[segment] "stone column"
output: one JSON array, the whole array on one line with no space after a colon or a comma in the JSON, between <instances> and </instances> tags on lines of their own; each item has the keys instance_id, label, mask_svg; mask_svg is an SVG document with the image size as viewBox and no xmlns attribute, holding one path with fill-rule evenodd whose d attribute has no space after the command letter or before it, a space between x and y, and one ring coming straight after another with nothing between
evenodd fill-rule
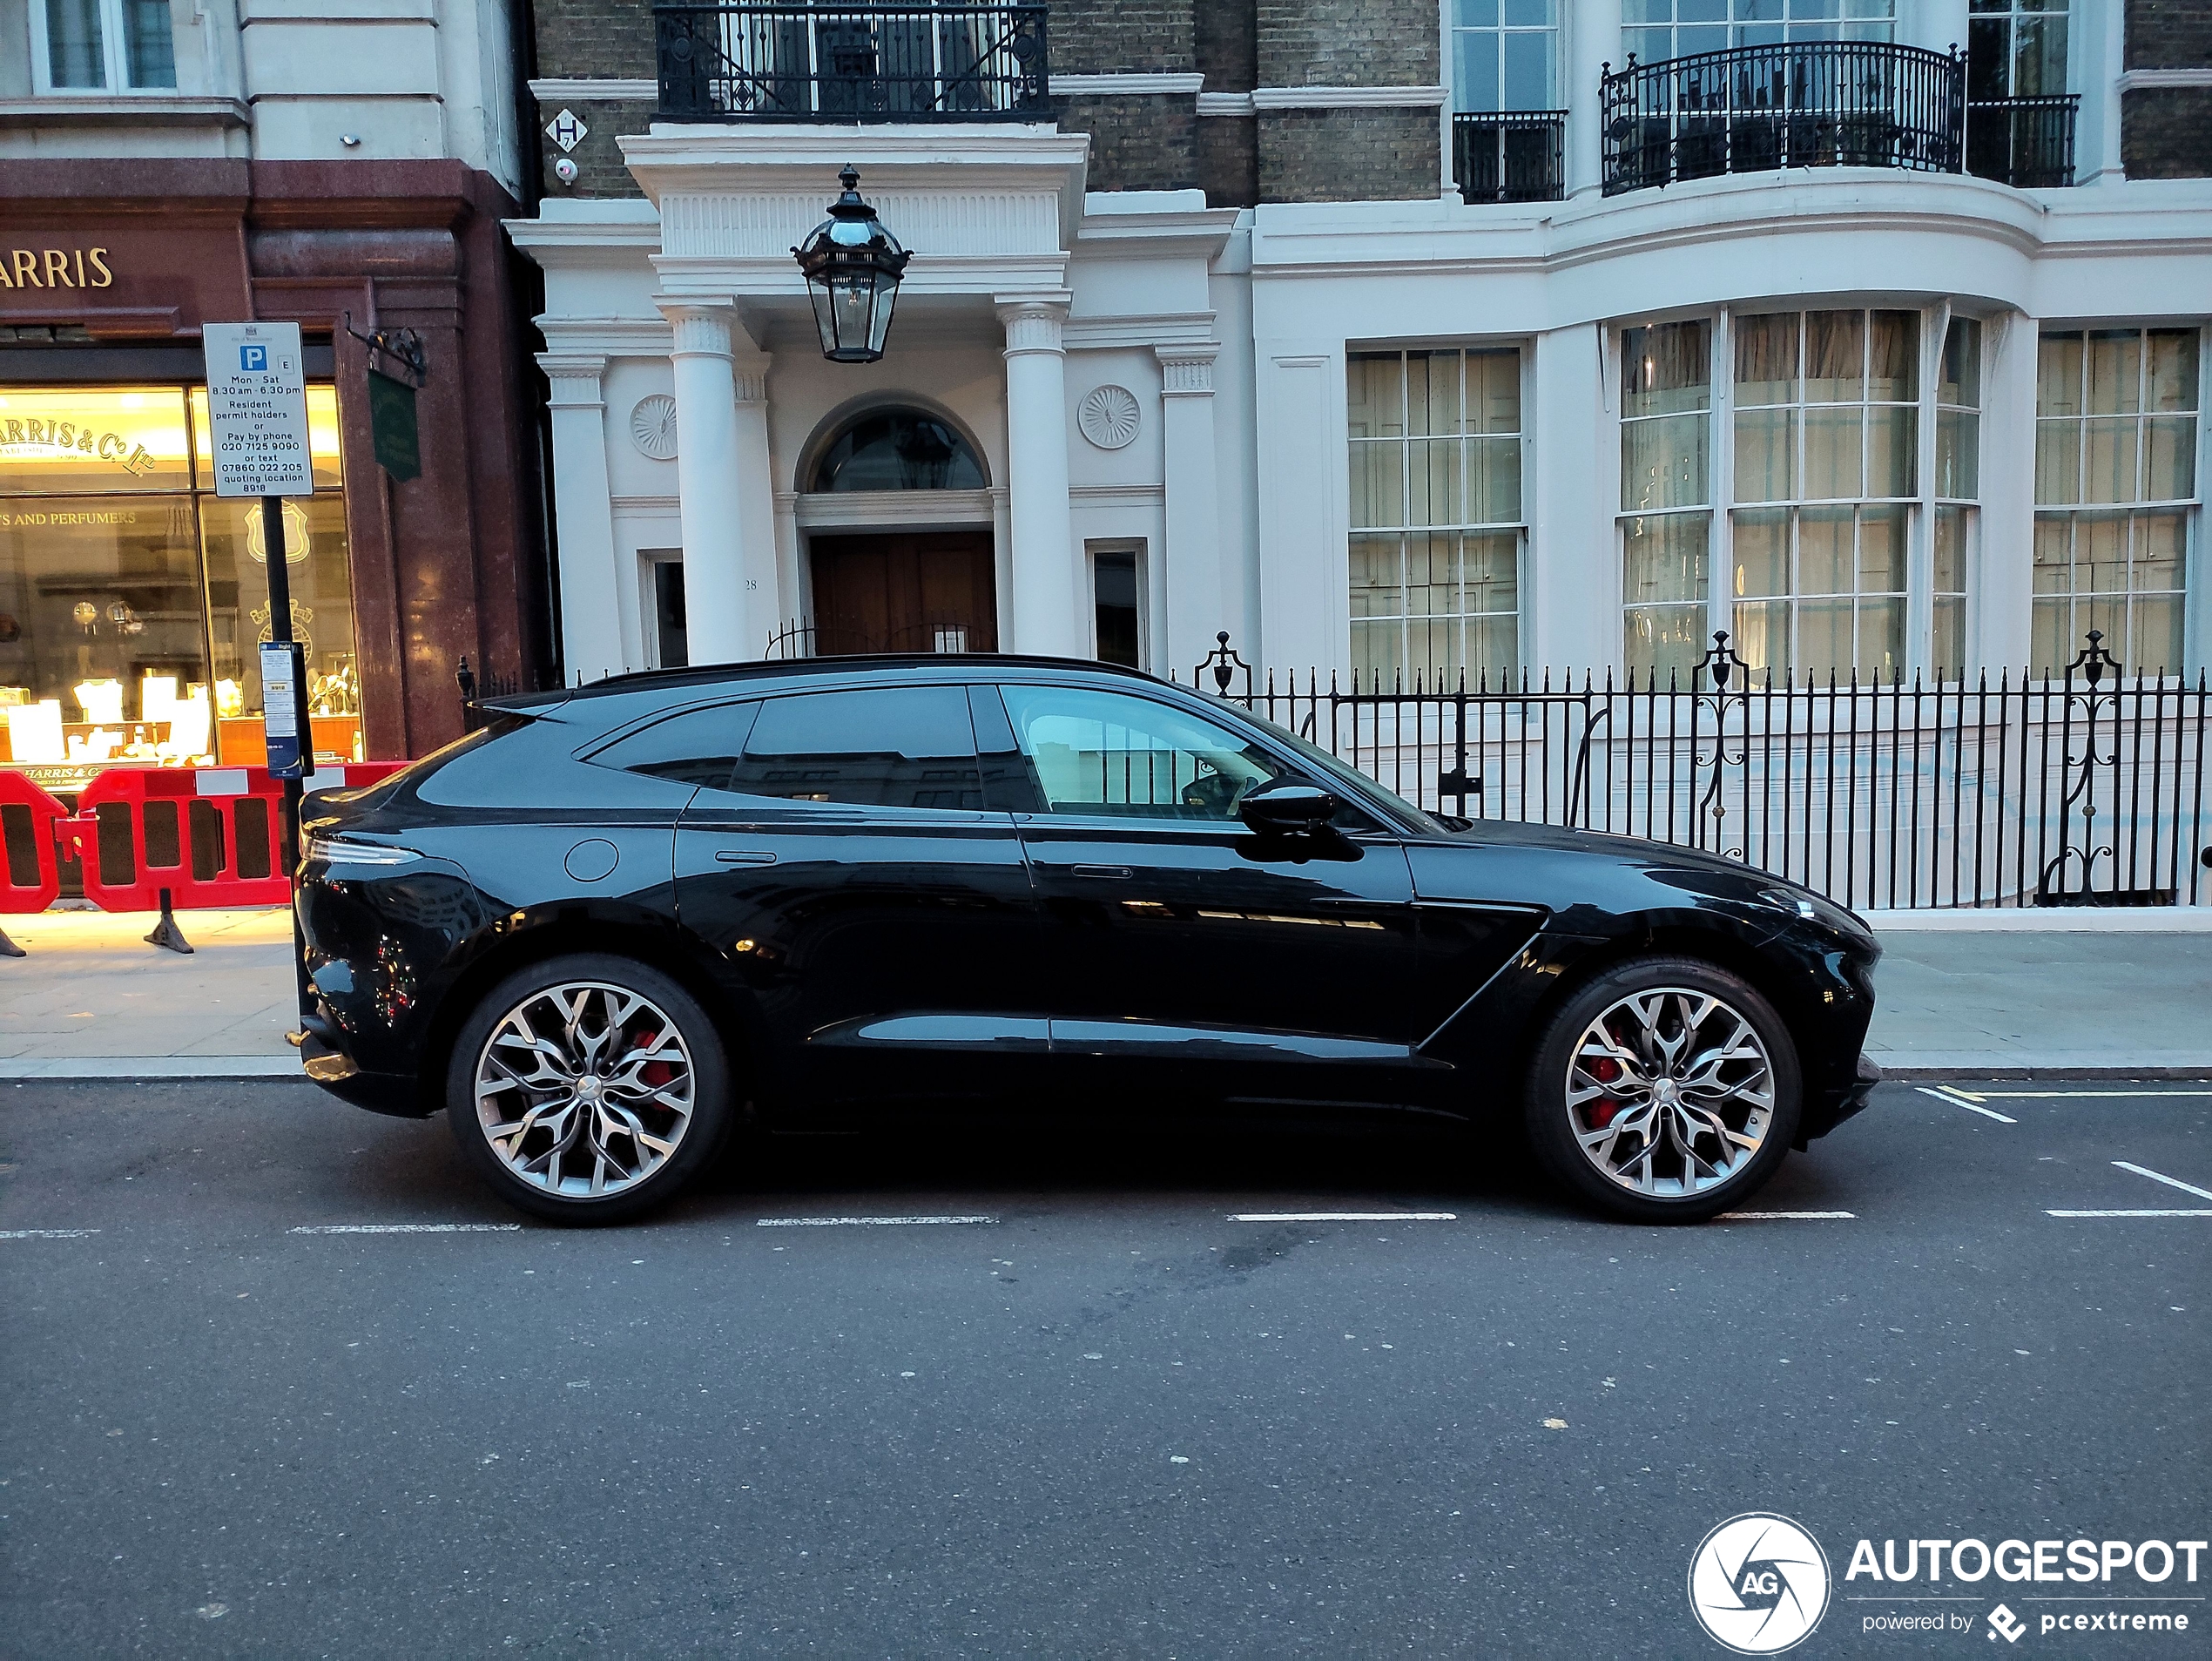
<instances>
[{"instance_id":1,"label":"stone column","mask_svg":"<svg viewBox=\"0 0 2212 1661\"><path fill-rule=\"evenodd\" d=\"M1618 71L1624 64L1618 0L1580 0L1568 8L1561 105L1568 111L1566 141L1567 192L1571 199L1599 192L1602 186L1600 76L1606 63Z\"/></svg>"},{"instance_id":2,"label":"stone column","mask_svg":"<svg viewBox=\"0 0 2212 1661\"><path fill-rule=\"evenodd\" d=\"M1068 307L1065 298L1003 300L997 308L1006 333L1009 518L1013 586L1011 630L1001 629L1006 648L1023 653L1081 656L1087 636L1078 615L1078 588L1070 532L1067 398L1062 334Z\"/></svg>"},{"instance_id":3,"label":"stone column","mask_svg":"<svg viewBox=\"0 0 2212 1661\"><path fill-rule=\"evenodd\" d=\"M744 626L748 631L737 655L743 659L757 659L764 654L769 635L799 615L795 610L786 617L780 611L775 504L767 421L768 354L747 350L741 336L732 362L739 472L737 483L740 503L738 530Z\"/></svg>"},{"instance_id":4,"label":"stone column","mask_svg":"<svg viewBox=\"0 0 2212 1661\"><path fill-rule=\"evenodd\" d=\"M1168 661L1153 665L1155 672L1181 681L1213 646L1217 631L1233 628L1242 608L1224 586L1231 570L1222 556L1217 506L1219 489L1212 368L1219 346L1208 344L1154 348L1163 374L1163 438L1164 455L1164 546L1159 554L1161 579L1154 588L1163 598L1163 616L1154 635L1165 642Z\"/></svg>"},{"instance_id":5,"label":"stone column","mask_svg":"<svg viewBox=\"0 0 2212 1661\"><path fill-rule=\"evenodd\" d=\"M554 458L554 506L559 530L561 658L566 681L593 680L634 666L625 642L611 508L602 381L608 358L601 354L548 352L536 358L549 379Z\"/></svg>"},{"instance_id":6,"label":"stone column","mask_svg":"<svg viewBox=\"0 0 2212 1661\"><path fill-rule=\"evenodd\" d=\"M732 354L733 307L728 300L666 302L660 307L673 329L672 368L678 413L678 464L689 654L693 664L708 665L755 659L760 653L765 627L749 613L745 584L743 484L746 476Z\"/></svg>"}]
</instances>

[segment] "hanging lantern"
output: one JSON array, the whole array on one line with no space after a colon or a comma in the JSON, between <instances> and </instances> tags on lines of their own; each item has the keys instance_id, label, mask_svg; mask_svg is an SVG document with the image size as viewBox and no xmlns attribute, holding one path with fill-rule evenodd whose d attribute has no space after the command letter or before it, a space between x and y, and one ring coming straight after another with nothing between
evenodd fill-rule
<instances>
[{"instance_id":1,"label":"hanging lantern","mask_svg":"<svg viewBox=\"0 0 2212 1661\"><path fill-rule=\"evenodd\" d=\"M814 310L824 356L836 362L870 363L881 359L898 288L910 255L884 227L858 192L859 172L849 163L839 175L844 192L829 208L830 216L792 251L805 276Z\"/></svg>"}]
</instances>

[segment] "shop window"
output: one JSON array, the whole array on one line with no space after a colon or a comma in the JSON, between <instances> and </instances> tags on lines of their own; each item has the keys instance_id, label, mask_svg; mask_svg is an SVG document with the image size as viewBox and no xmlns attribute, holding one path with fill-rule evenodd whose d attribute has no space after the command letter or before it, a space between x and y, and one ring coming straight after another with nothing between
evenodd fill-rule
<instances>
[{"instance_id":1,"label":"shop window","mask_svg":"<svg viewBox=\"0 0 2212 1661\"><path fill-rule=\"evenodd\" d=\"M33 54L40 91L54 92L173 90L177 85L169 0L30 0Z\"/></svg>"},{"instance_id":2,"label":"shop window","mask_svg":"<svg viewBox=\"0 0 2212 1661\"><path fill-rule=\"evenodd\" d=\"M1622 336L1622 519L1625 657L1631 672L1647 675L1685 672L1698 661L1706 644L1711 523L1711 325L1703 319L1625 329Z\"/></svg>"},{"instance_id":3,"label":"shop window","mask_svg":"<svg viewBox=\"0 0 2212 1661\"><path fill-rule=\"evenodd\" d=\"M2183 665L2188 545L2198 532L2199 496L2196 468L2200 341L2195 329L2127 329L2045 333L2039 343L2035 497L2033 651L2036 668L2061 668L2079 651L2086 631L2100 630L2107 649L2139 673Z\"/></svg>"},{"instance_id":4,"label":"shop window","mask_svg":"<svg viewBox=\"0 0 2212 1661\"><path fill-rule=\"evenodd\" d=\"M1501 679L1518 671L1521 570L1526 536L1522 495L1521 352L1507 348L1353 353L1347 361L1351 530L1349 550L1352 661L1355 668L1379 679Z\"/></svg>"},{"instance_id":5,"label":"shop window","mask_svg":"<svg viewBox=\"0 0 2212 1661\"><path fill-rule=\"evenodd\" d=\"M0 391L0 761L57 769L57 783L108 762L253 765L263 760L256 641L271 636L260 502L215 498L206 459L204 400L198 388L170 386ZM316 752L326 760L361 756L359 686L334 392L324 385L308 390L318 493L284 504L294 633L306 644Z\"/></svg>"}]
</instances>

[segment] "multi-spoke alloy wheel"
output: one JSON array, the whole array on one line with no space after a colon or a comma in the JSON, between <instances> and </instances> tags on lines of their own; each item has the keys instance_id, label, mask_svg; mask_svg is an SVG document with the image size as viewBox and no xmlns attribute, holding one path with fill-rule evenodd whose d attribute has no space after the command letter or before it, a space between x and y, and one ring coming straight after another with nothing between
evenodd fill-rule
<instances>
[{"instance_id":1,"label":"multi-spoke alloy wheel","mask_svg":"<svg viewBox=\"0 0 2212 1661\"><path fill-rule=\"evenodd\" d=\"M1743 1171L1763 1148L1775 1106L1773 1068L1752 1023L1708 991L1671 986L1638 991L1612 1004L1584 1030L1568 1068L1565 1106L1576 1143L1601 1175L1634 1193L1660 1197L1689 1196L1727 1182Z\"/></svg>"},{"instance_id":2,"label":"multi-spoke alloy wheel","mask_svg":"<svg viewBox=\"0 0 2212 1661\"><path fill-rule=\"evenodd\" d=\"M593 953L560 958L517 973L489 993L458 1034L448 1077L448 1116L466 1152L514 1205L543 1216L580 1223L618 1220L670 1197L713 1151L729 1121L725 1066L719 1036L698 1001L673 978L647 964Z\"/></svg>"},{"instance_id":3,"label":"multi-spoke alloy wheel","mask_svg":"<svg viewBox=\"0 0 2212 1661\"><path fill-rule=\"evenodd\" d=\"M1638 960L1609 970L1580 989L1557 1012L1541 1038L1527 1084L1527 1117L1534 1147L1556 1176L1616 1214L1648 1220L1695 1220L1740 1202L1770 1176L1795 1135L1800 1108L1797 1058L1787 1028L1760 994L1731 973L1695 960L1665 957Z\"/></svg>"},{"instance_id":4,"label":"multi-spoke alloy wheel","mask_svg":"<svg viewBox=\"0 0 2212 1661\"><path fill-rule=\"evenodd\" d=\"M648 1177L673 1154L687 1132L693 1112L694 1071L683 1036L668 1014L637 992L600 982L567 982L532 993L499 1019L479 1054L475 1083L475 1111L485 1137L497 1156L519 1179L550 1193L583 1198L617 1193Z\"/></svg>"}]
</instances>

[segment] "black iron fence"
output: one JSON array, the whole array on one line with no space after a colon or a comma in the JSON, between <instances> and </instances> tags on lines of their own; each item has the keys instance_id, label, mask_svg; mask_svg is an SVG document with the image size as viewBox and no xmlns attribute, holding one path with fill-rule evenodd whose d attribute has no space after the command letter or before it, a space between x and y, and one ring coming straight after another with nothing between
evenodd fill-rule
<instances>
[{"instance_id":1,"label":"black iron fence","mask_svg":"<svg viewBox=\"0 0 2212 1661\"><path fill-rule=\"evenodd\" d=\"M661 118L679 120L786 119L853 122L1044 117L1048 93L1046 7L1042 3L986 6L857 6L731 3L716 5L660 4L654 8Z\"/></svg>"},{"instance_id":2,"label":"black iron fence","mask_svg":"<svg viewBox=\"0 0 2212 1661\"><path fill-rule=\"evenodd\" d=\"M1193 681L1294 731L1424 807L1475 819L1536 821L1632 835L1718 852L1807 885L1851 907L1883 908L2212 904L2212 789L2205 772L2212 683L2170 675L2124 677L2094 631L2070 665L2051 673L1958 683L1755 680L1721 635L1694 671L1641 680L1477 682L1433 687L1254 673L1224 636Z\"/></svg>"},{"instance_id":3,"label":"black iron fence","mask_svg":"<svg viewBox=\"0 0 2212 1661\"><path fill-rule=\"evenodd\" d=\"M1964 59L1920 48L1872 42L1810 41L1710 51L1639 66L1632 56L1623 71L1602 75L1600 93L1604 192L1608 194L1700 178L1790 167L1852 165L1958 172L1964 152Z\"/></svg>"},{"instance_id":4,"label":"black iron fence","mask_svg":"<svg viewBox=\"0 0 2212 1661\"><path fill-rule=\"evenodd\" d=\"M1967 172L2021 188L2066 188L2074 184L2075 137L2080 99L2078 94L1969 102L1966 107L1966 165Z\"/></svg>"},{"instance_id":5,"label":"black iron fence","mask_svg":"<svg viewBox=\"0 0 2212 1661\"><path fill-rule=\"evenodd\" d=\"M1557 200L1564 197L1564 138L1568 111L1553 111L1526 112L1455 112L1453 118L1453 179L1464 201L1470 203L1502 203Z\"/></svg>"}]
</instances>

